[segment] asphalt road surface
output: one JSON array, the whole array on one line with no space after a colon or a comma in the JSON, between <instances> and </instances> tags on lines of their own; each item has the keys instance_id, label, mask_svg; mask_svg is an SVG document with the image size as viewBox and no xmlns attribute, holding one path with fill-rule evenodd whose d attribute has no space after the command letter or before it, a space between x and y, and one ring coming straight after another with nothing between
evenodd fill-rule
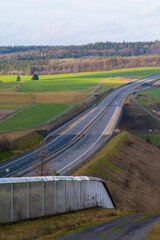
<instances>
[{"instance_id":1,"label":"asphalt road surface","mask_svg":"<svg viewBox=\"0 0 160 240\"><path fill-rule=\"evenodd\" d=\"M56 240L118 240L144 240L147 233L152 229L153 225L160 223L160 214L153 214L149 215L145 214L135 214L127 216L118 218L102 224L97 225L93 227L88 228L84 230L78 231L75 233L70 233L65 235L61 237L56 238Z\"/></svg>"},{"instance_id":2,"label":"asphalt road surface","mask_svg":"<svg viewBox=\"0 0 160 240\"><path fill-rule=\"evenodd\" d=\"M85 112L80 118L73 122L69 125L63 127L58 131L51 136L46 142L35 149L28 151L17 157L9 160L5 162L0 165L0 177L13 176L17 173L17 176L31 176L35 175L35 168L38 168L39 164L40 164L38 155L45 150L47 151L47 155L45 159L48 168L57 171L60 175L64 175L73 169L87 159L93 155L108 139L112 134L120 115L122 107L122 102L125 96L130 92L144 83L160 79L160 74L158 74L132 83L127 84L113 92L105 98L102 102L89 112L86 114Z\"/></svg>"}]
</instances>

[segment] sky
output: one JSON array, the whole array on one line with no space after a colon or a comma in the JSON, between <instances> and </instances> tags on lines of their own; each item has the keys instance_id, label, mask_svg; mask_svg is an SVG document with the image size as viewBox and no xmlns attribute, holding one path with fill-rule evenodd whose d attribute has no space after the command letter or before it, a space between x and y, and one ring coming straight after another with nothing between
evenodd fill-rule
<instances>
[{"instance_id":1,"label":"sky","mask_svg":"<svg viewBox=\"0 0 160 240\"><path fill-rule=\"evenodd\" d=\"M110 41L114 42L131 41L148 41L160 39L160 0L77 0L0 0L0 46L15 45L70 45L72 44L77 45L89 43Z\"/></svg>"}]
</instances>

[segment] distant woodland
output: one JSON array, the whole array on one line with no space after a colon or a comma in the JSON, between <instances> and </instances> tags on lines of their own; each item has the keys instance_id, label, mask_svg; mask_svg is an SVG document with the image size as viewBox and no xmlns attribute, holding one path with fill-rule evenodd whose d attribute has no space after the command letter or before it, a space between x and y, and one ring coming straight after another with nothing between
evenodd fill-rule
<instances>
[{"instance_id":1,"label":"distant woodland","mask_svg":"<svg viewBox=\"0 0 160 240\"><path fill-rule=\"evenodd\" d=\"M36 72L39 74L47 74L70 73L81 72L102 71L122 68L141 67L154 67L160 66L160 41L156 41L146 42L123 42L119 43L113 42L100 42L93 44L89 44L77 46L73 45L69 46L0 46L0 74L26 74L30 75Z\"/></svg>"}]
</instances>

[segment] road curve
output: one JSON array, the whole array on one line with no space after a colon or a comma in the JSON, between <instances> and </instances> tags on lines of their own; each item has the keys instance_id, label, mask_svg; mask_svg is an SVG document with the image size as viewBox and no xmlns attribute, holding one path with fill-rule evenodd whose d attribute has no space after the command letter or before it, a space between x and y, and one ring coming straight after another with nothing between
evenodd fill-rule
<instances>
[{"instance_id":1,"label":"road curve","mask_svg":"<svg viewBox=\"0 0 160 240\"><path fill-rule=\"evenodd\" d=\"M54 135L42 145L34 150L25 153L0 165L0 177L4 177L16 174L19 176L30 176L35 174L34 167L38 167L39 162L37 157L38 153L46 149L48 154L45 160L48 162L48 167L55 170L61 174L59 175L64 175L71 170L91 156L102 146L111 135L116 124L118 120L121 110L122 106L122 102L125 96L130 92L144 83L151 81L160 79L160 74L156 74L158 75L151 76L132 83L131 84L127 84L113 92L109 95L96 107L92 111L87 114L74 124L71 124L69 128L65 129L61 128L61 129L57 134L59 135ZM9 169L9 173L6 173L6 169Z\"/></svg>"}]
</instances>

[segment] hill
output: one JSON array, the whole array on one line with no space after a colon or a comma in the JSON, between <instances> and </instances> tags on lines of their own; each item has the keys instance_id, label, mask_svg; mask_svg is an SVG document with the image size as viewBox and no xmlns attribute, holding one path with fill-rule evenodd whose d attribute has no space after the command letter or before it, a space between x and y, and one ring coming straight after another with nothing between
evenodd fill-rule
<instances>
[{"instance_id":1,"label":"hill","mask_svg":"<svg viewBox=\"0 0 160 240\"><path fill-rule=\"evenodd\" d=\"M0 46L0 74L32 74L36 71L40 74L49 74L87 72L92 71L103 71L115 69L137 67L155 67L160 66L159 61L160 63L160 41L140 42L98 42L93 44L64 46Z\"/></svg>"},{"instance_id":2,"label":"hill","mask_svg":"<svg viewBox=\"0 0 160 240\"><path fill-rule=\"evenodd\" d=\"M99 177L104 179L107 185L113 199L118 209L130 212L153 212L160 211L159 201L160 191L159 185L160 183L160 179L159 175L160 169L160 165L159 161L160 151L159 149L149 144L135 136L133 136L126 132L124 132L119 135L115 137L107 144L87 163L75 172L74 171L74 175L78 176L86 175Z\"/></svg>"}]
</instances>

